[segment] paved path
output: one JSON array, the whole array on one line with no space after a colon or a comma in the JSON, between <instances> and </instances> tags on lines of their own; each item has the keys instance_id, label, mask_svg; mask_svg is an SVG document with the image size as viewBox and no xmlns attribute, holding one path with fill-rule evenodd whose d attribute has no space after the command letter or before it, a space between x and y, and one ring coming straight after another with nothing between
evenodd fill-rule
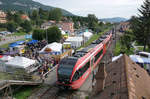
<instances>
[{"instance_id":1,"label":"paved path","mask_svg":"<svg viewBox=\"0 0 150 99\"><path fill-rule=\"evenodd\" d=\"M13 36L9 37L3 37L1 42L0 40L0 46L4 45L5 44L11 43L21 39L24 39L24 36Z\"/></svg>"}]
</instances>

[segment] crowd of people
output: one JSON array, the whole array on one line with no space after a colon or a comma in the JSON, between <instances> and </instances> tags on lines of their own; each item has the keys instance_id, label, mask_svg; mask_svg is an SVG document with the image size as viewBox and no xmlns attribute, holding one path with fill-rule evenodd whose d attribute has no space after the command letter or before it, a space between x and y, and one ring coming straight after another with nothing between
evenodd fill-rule
<instances>
[{"instance_id":1,"label":"crowd of people","mask_svg":"<svg viewBox=\"0 0 150 99\"><path fill-rule=\"evenodd\" d=\"M57 64L54 58L53 58L49 55L43 55L45 54L40 55L39 52L41 49L45 47L48 43L44 40L43 41L39 41L35 43L27 43L23 44L25 45L25 52L21 54L18 53L11 56L20 56L35 60L37 61L37 65L38 69L37 68L38 74L43 75L52 69Z\"/></svg>"},{"instance_id":2,"label":"crowd of people","mask_svg":"<svg viewBox=\"0 0 150 99\"><path fill-rule=\"evenodd\" d=\"M49 54L48 56L42 55L39 54L39 51L47 45L47 43L44 39L43 41L38 41L37 43L33 44L27 44L26 46L26 50L24 54L23 53L24 57L25 57L35 60L37 60L38 64L38 68L39 66L38 71L41 76L42 75L49 71L50 71L50 69L54 67L56 64L56 62L54 58L52 58Z\"/></svg>"}]
</instances>

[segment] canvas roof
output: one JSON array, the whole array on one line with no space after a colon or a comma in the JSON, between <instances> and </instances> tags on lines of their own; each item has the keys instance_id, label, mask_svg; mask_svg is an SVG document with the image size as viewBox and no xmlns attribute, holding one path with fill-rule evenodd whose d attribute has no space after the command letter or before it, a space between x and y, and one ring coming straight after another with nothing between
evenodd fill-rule
<instances>
[{"instance_id":1,"label":"canvas roof","mask_svg":"<svg viewBox=\"0 0 150 99\"><path fill-rule=\"evenodd\" d=\"M11 60L7 62L6 61L6 65L17 67L24 68L26 68L36 63L36 61L28 58L16 56L17 57L15 57Z\"/></svg>"},{"instance_id":2,"label":"canvas roof","mask_svg":"<svg viewBox=\"0 0 150 99\"><path fill-rule=\"evenodd\" d=\"M44 52L46 48L50 48L53 52L61 52L62 50L62 44L60 43L55 42L50 44L49 44L44 47L40 52Z\"/></svg>"},{"instance_id":3,"label":"canvas roof","mask_svg":"<svg viewBox=\"0 0 150 99\"><path fill-rule=\"evenodd\" d=\"M90 32L85 32L82 34L86 37L91 37L93 34Z\"/></svg>"},{"instance_id":4,"label":"canvas roof","mask_svg":"<svg viewBox=\"0 0 150 99\"><path fill-rule=\"evenodd\" d=\"M66 39L66 42L73 42L71 41L82 42L83 41L83 37L68 37L68 39Z\"/></svg>"}]
</instances>

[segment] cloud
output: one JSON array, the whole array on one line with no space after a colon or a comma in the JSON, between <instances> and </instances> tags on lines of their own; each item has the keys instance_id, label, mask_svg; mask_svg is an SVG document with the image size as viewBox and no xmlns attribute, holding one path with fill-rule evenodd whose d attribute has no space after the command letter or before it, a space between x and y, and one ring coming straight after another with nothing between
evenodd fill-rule
<instances>
[{"instance_id":1,"label":"cloud","mask_svg":"<svg viewBox=\"0 0 150 99\"><path fill-rule=\"evenodd\" d=\"M137 10L143 2L143 0L35 0L33 1L37 1L47 5L49 5L62 8L67 10L73 13L73 14L85 16L90 13L92 13L96 15L96 16L100 18L107 17L116 17L121 16L119 17L124 17L128 18L138 13Z\"/></svg>"}]
</instances>

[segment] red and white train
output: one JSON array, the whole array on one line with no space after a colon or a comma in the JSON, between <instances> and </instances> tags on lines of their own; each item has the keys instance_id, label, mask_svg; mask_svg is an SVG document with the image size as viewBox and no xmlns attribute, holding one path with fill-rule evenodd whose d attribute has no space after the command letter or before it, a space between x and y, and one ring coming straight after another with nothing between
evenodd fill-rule
<instances>
[{"instance_id":1,"label":"red and white train","mask_svg":"<svg viewBox=\"0 0 150 99\"><path fill-rule=\"evenodd\" d=\"M57 84L62 86L67 87L71 89L79 89L91 73L93 70L101 60L104 55L106 52L106 51L110 45L112 40L112 31L106 33L97 40L92 42L88 47L84 48L79 51L76 52L72 57L68 57L61 60L57 68Z\"/></svg>"}]
</instances>

